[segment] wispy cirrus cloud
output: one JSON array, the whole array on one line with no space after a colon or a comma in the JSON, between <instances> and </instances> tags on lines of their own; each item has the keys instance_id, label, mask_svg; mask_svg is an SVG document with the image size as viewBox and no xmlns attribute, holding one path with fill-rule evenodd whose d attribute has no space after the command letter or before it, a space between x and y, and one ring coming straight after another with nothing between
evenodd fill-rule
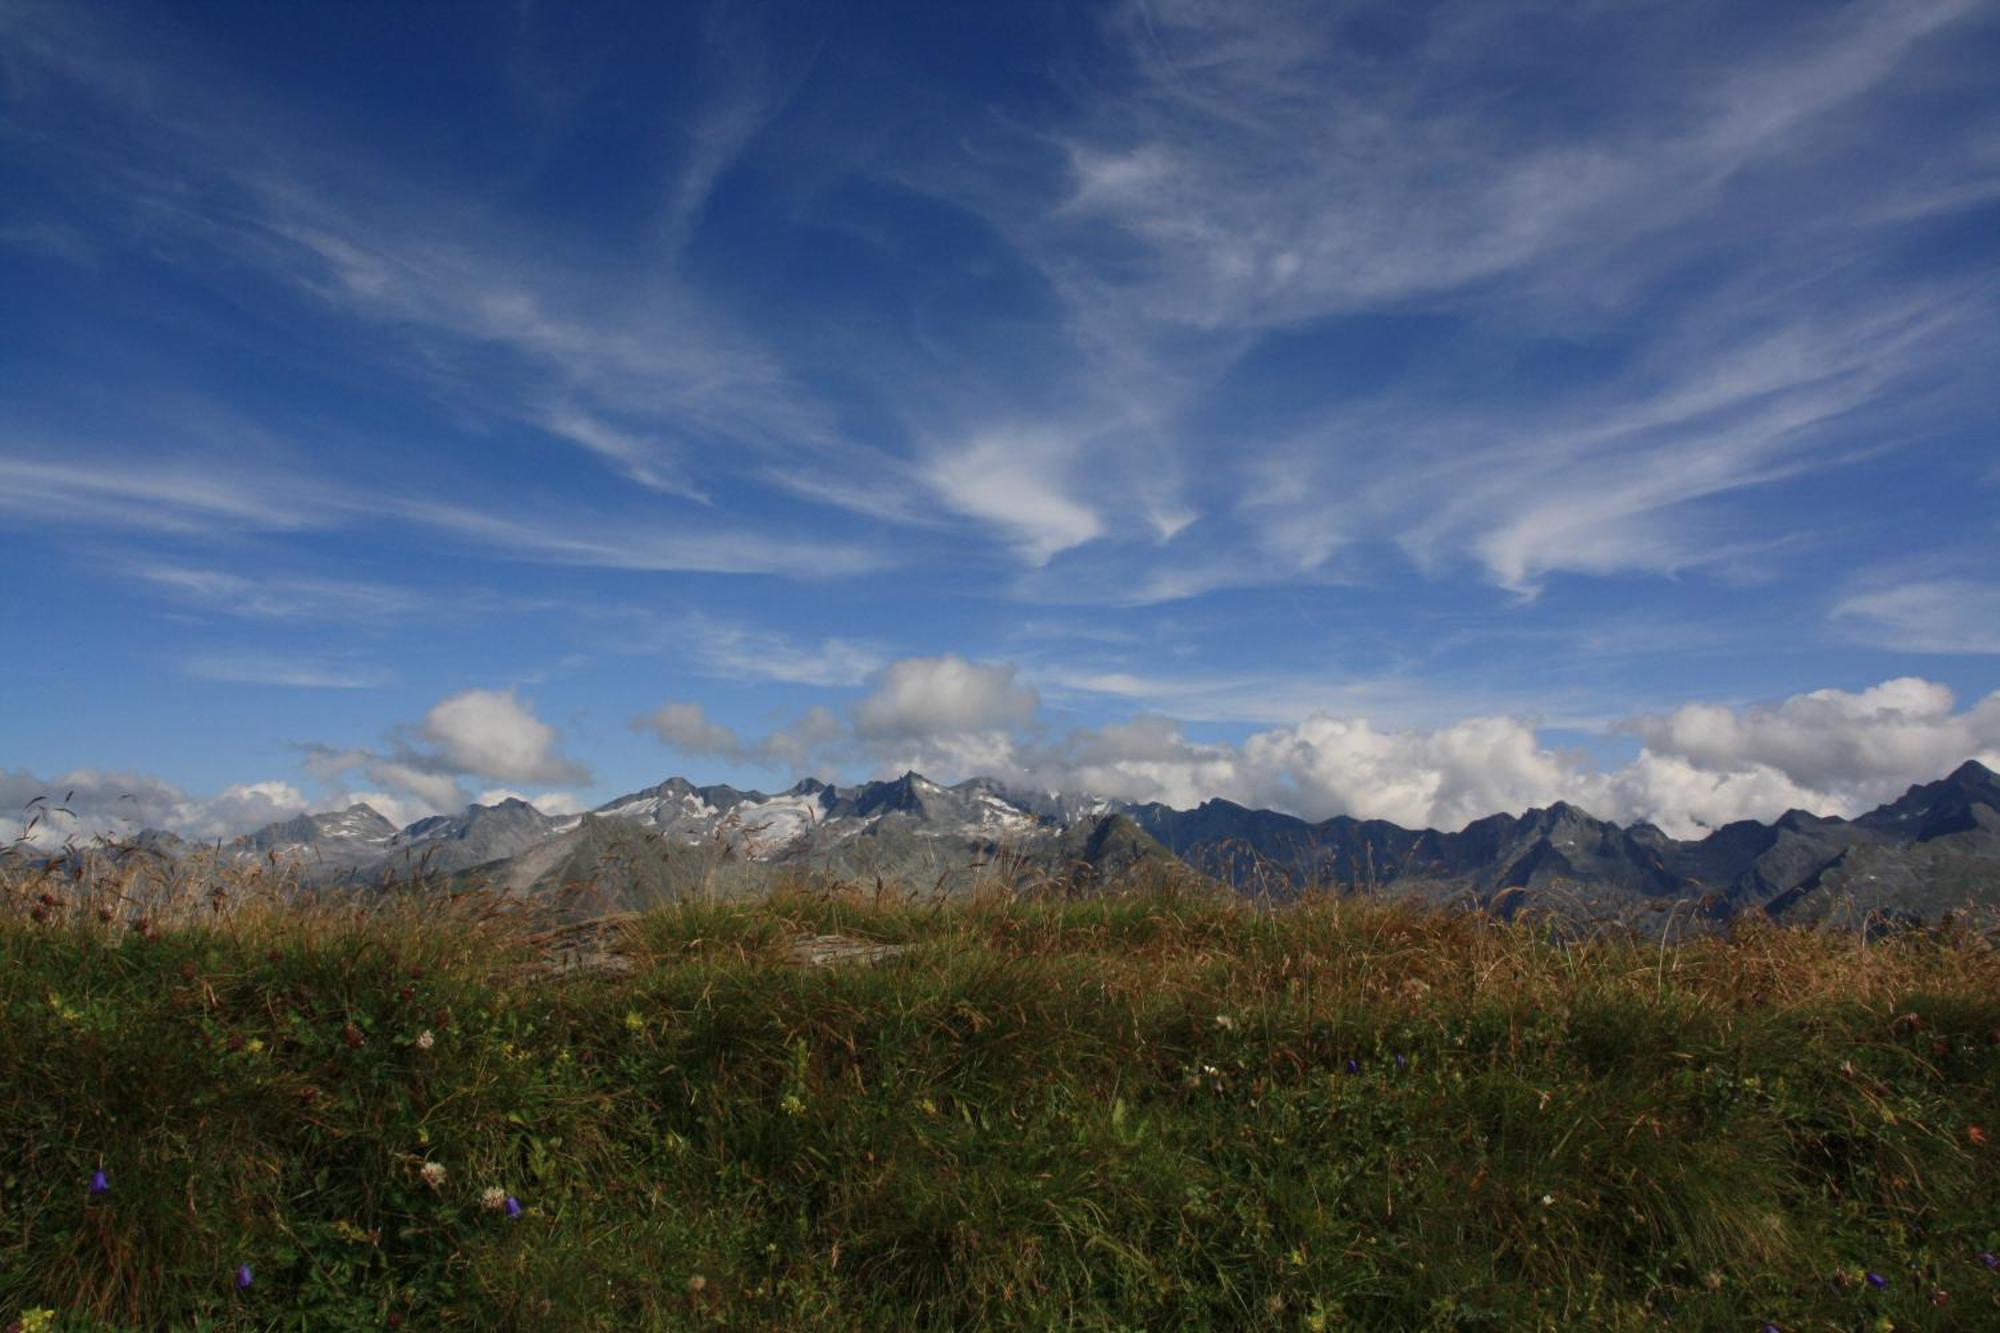
<instances>
[{"instance_id":1,"label":"wispy cirrus cloud","mask_svg":"<svg viewBox=\"0 0 2000 1333\"><path fill-rule=\"evenodd\" d=\"M883 642L839 635L817 636L782 629L735 614L738 608L663 610L631 603L569 607L588 626L595 649L620 658L664 659L701 677L734 685L802 685L829 688L851 687L864 681L895 655Z\"/></svg>"},{"instance_id":2,"label":"wispy cirrus cloud","mask_svg":"<svg viewBox=\"0 0 2000 1333\"><path fill-rule=\"evenodd\" d=\"M74 450L43 450L36 453L0 454L0 510L20 520L46 524L81 524L177 534L200 533L221 525L251 531L286 531L326 526L328 518L313 502L314 497L273 478L248 476L224 462L170 461L107 452L94 458L79 458Z\"/></svg>"},{"instance_id":3,"label":"wispy cirrus cloud","mask_svg":"<svg viewBox=\"0 0 2000 1333\"><path fill-rule=\"evenodd\" d=\"M412 589L371 582L320 577L237 573L210 568L162 563L137 563L128 568L129 575L178 601L233 617L261 620L378 624L434 611L433 602Z\"/></svg>"},{"instance_id":4,"label":"wispy cirrus cloud","mask_svg":"<svg viewBox=\"0 0 2000 1333\"><path fill-rule=\"evenodd\" d=\"M1572 300L1592 294L1574 279L1613 253L1630 281L1635 243L1658 248L1651 265L1667 264L1730 211L1729 190L1762 163L1784 172L1794 154L1863 148L1837 113L1891 79L1920 44L1978 9L1970 0L1931 5L1849 4L1720 50L1692 11L1675 22L1607 9L1525 17L1596 55L1592 62L1552 69L1539 42L1493 43L1503 13L1488 6L1448 6L1418 18L1367 5L1340 17L1287 1L1229 6L1138 0L1115 9L1109 36L1128 60L1129 77L1102 88L1089 119L1068 140L1073 183L1064 216L1103 225L1143 242L1152 260L1134 279L1106 281L1079 265L1060 269L1119 319L1195 327L1273 327L1427 295L1458 293L1494 277L1562 282ZM1535 89L1595 106L1600 115L1535 121Z\"/></svg>"},{"instance_id":5,"label":"wispy cirrus cloud","mask_svg":"<svg viewBox=\"0 0 2000 1333\"><path fill-rule=\"evenodd\" d=\"M509 559L613 569L829 577L879 568L885 557L853 543L795 540L718 523L676 525L670 529L628 518L611 520L583 511L518 515L347 484L310 473L219 456L165 463L114 455L72 456L59 461L37 456L0 457L0 511L39 525L76 525L186 535L364 527L384 523L410 523Z\"/></svg>"},{"instance_id":6,"label":"wispy cirrus cloud","mask_svg":"<svg viewBox=\"0 0 2000 1333\"><path fill-rule=\"evenodd\" d=\"M1051 698L1076 703L1115 701L1148 715L1171 717L1179 722L1289 724L1324 711L1366 718L1383 725L1403 728L1433 726L1449 718L1493 712L1536 717L1541 725L1570 728L1593 727L1606 716L1607 699L1602 693L1546 682L1533 689L1490 683L1443 680L1391 672L1364 674L1336 667L1319 670L1208 670L1189 672L1080 667L1051 664L1036 670L1033 677Z\"/></svg>"},{"instance_id":7,"label":"wispy cirrus cloud","mask_svg":"<svg viewBox=\"0 0 2000 1333\"><path fill-rule=\"evenodd\" d=\"M702 669L715 676L731 680L841 687L860 684L887 662L890 655L882 646L834 636L814 641L759 626L702 615L679 617L673 622L670 637L677 648L689 654Z\"/></svg>"},{"instance_id":8,"label":"wispy cirrus cloud","mask_svg":"<svg viewBox=\"0 0 2000 1333\"><path fill-rule=\"evenodd\" d=\"M1004 532L1031 564L1041 565L1060 552L1090 541L1104 530L1102 519L1083 496L1085 478L1069 474L1077 463L1073 448L1050 434L1036 431L988 432L960 446L939 451L925 472L929 483L944 502L965 515L992 524Z\"/></svg>"},{"instance_id":9,"label":"wispy cirrus cloud","mask_svg":"<svg viewBox=\"0 0 2000 1333\"><path fill-rule=\"evenodd\" d=\"M1953 372L1994 352L1994 285L1957 271L1911 283L1902 251L1925 225L1978 206L2000 188L1993 109L1971 102L1952 135L1906 133L1916 79L1950 89L1955 33L1981 21L1971 0L1916 6L1860 0L1718 43L1699 12L1505 10L1543 39L1496 42L1501 13L1485 6L1341 11L1273 1L1230 8L1134 0L1103 19L1101 63L1050 106L957 133L961 150L882 165L827 143L833 171L874 172L975 214L1050 301L1027 360L940 355L921 326L877 339L837 377L869 385L872 426L859 430L780 334L731 308L683 271L711 194L802 88L818 46L784 47L750 21L717 14L699 37L706 57L656 181L661 245L634 264L605 265L409 175L340 160L293 123L185 50L136 53L112 26L42 5L15 6L1 33L30 70L131 122L125 148L100 147L86 174L166 230L321 314L355 322L367 360L477 424L571 447L664 502L715 505L724 485L801 500L899 530L968 524L1026 565L1017 596L1149 604L1250 586L1316 582L1355 548L1402 548L1434 579L1467 562L1503 588L1532 593L1547 574L1679 573L1755 545L1729 511L1733 498L1840 465L1854 414L1945 391ZM1439 320L1451 330L1434 367L1346 385L1345 342L1311 364L1341 391L1272 415L1236 382L1278 343L1384 317ZM1492 378L1526 347L1591 348L1608 340L1599 373L1497 389ZM678 552L637 566L714 564Z\"/></svg>"},{"instance_id":10,"label":"wispy cirrus cloud","mask_svg":"<svg viewBox=\"0 0 2000 1333\"><path fill-rule=\"evenodd\" d=\"M664 451L656 438L633 434L570 405L562 404L551 407L541 418L541 424L551 433L577 444L599 456L631 480L651 490L680 495L703 504L712 504L710 497L686 476L685 468Z\"/></svg>"},{"instance_id":11,"label":"wispy cirrus cloud","mask_svg":"<svg viewBox=\"0 0 2000 1333\"><path fill-rule=\"evenodd\" d=\"M938 171L930 186L997 225L1063 302L1075 357L1075 422L1052 422L1039 469L1084 471L1127 498L1146 477L1158 492L1147 504L1098 505L1090 546L1055 528L1021 549L1035 563L1058 555L1056 577L1021 582L1024 596L1103 588L1108 599L1138 603L1266 582L1314 581L1341 552L1393 544L1438 578L1468 561L1501 587L1531 594L1548 574L1662 574L1744 559L1771 536L1731 512L1733 498L1838 467L1861 452L1851 425L1873 410L1904 416L1875 446L1917 439L1922 414L1996 347L2000 294L1989 272L1913 278L1906 251L1929 225L1980 206L2000 183L1992 105L1968 101L1954 133L1913 137L1901 128L1923 87L1969 87L1951 32L1979 22L1979 6L1852 3L1721 45L1698 15L1602 9L1524 13L1461 5L1415 13L1370 5L1337 14L1289 3L1214 6L1141 1L1117 7L1105 30L1112 70L1079 82L1076 116L1045 132L1065 160L1066 190L1036 191L1048 177ZM1322 337L1331 398L1288 410L1310 424L1287 427L1252 400L1240 419L1218 423L1214 402L1276 346ZM1389 317L1448 328L1438 361L1354 385L1340 358L1371 355L1355 338ZM1526 347L1595 359L1590 375L1520 368L1533 382L1495 381ZM1507 21L1542 31L1545 41L1495 41ZM1208 518L1194 528L1148 522L1148 511ZM1205 480L1203 500L1181 501L1176 478ZM1551 64L1548 50L1590 51L1589 61Z\"/></svg>"},{"instance_id":12,"label":"wispy cirrus cloud","mask_svg":"<svg viewBox=\"0 0 2000 1333\"><path fill-rule=\"evenodd\" d=\"M125 121L124 146L71 166L131 214L296 299L360 322L372 333L362 350L384 373L413 380L470 420L507 423L575 447L648 490L706 503L706 474L795 478L793 493L838 506L842 490L811 484L820 473L904 470L897 458L846 436L828 411L748 329L682 279L676 265L717 179L790 95L800 71L770 69L753 24L719 17L708 26L707 50L739 72L763 70L756 80L721 77L699 100L682 150L663 171L661 232L669 239L641 273L559 257L532 228L509 225L422 181L340 160L277 106L169 40L142 55L111 26L74 11L22 3L0 21L0 35L40 93L55 87Z\"/></svg>"},{"instance_id":13,"label":"wispy cirrus cloud","mask_svg":"<svg viewBox=\"0 0 2000 1333\"><path fill-rule=\"evenodd\" d=\"M178 664L183 673L198 679L228 683L268 685L308 689L358 690L379 688L394 681L394 673L385 667L339 660L251 651L195 654L181 659Z\"/></svg>"},{"instance_id":14,"label":"wispy cirrus cloud","mask_svg":"<svg viewBox=\"0 0 2000 1333\"><path fill-rule=\"evenodd\" d=\"M1785 535L1768 524L1733 531L1725 516L1700 503L1830 468L1913 438L1927 406L1922 397L1897 395L1900 423L1888 434L1870 413L1898 380L1960 359L1977 344L1999 288L1984 284L1959 292L1909 290L1865 300L1823 291L1810 326L1790 311L1762 319L1745 307L1720 320L1713 310L1690 311L1650 354L1607 383L1552 401L1493 405L1481 412L1442 410L1408 395L1385 398L1353 413L1338 412L1283 450L1292 474L1309 480L1251 508L1271 514L1280 549L1310 564L1321 551L1285 542L1290 531L1384 536L1432 568L1455 557L1475 559L1503 588L1531 592L1547 573L1673 572L1712 563L1751 541Z\"/></svg>"},{"instance_id":15,"label":"wispy cirrus cloud","mask_svg":"<svg viewBox=\"0 0 2000 1333\"><path fill-rule=\"evenodd\" d=\"M509 558L633 571L771 574L811 580L857 573L884 567L885 556L857 544L782 537L739 528L701 529L686 524L667 528L641 522L593 520L589 515L513 516L441 502L397 498L374 501L374 510L460 538Z\"/></svg>"},{"instance_id":16,"label":"wispy cirrus cloud","mask_svg":"<svg viewBox=\"0 0 2000 1333\"><path fill-rule=\"evenodd\" d=\"M2000 655L2000 583L1973 579L1938 578L1905 582L1854 592L1836 602L1829 613L1837 629L1866 643L1906 652L1964 655Z\"/></svg>"}]
</instances>

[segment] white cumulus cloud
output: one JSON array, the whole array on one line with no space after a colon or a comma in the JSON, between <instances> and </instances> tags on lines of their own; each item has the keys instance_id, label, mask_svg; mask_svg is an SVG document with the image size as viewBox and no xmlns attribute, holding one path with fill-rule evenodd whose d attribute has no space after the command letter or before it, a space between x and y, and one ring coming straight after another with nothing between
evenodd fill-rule
<instances>
[{"instance_id":1,"label":"white cumulus cloud","mask_svg":"<svg viewBox=\"0 0 2000 1333\"><path fill-rule=\"evenodd\" d=\"M1576 765L1542 746L1531 724L1519 719L1500 717L1472 718L1438 730L1378 730L1366 720L1318 715L1296 725L1255 734L1242 746L1242 762L1254 795L1267 791L1280 803L1297 809L1389 820L1408 826L1458 827L1498 810L1518 810L1582 794Z\"/></svg>"},{"instance_id":2,"label":"white cumulus cloud","mask_svg":"<svg viewBox=\"0 0 2000 1333\"><path fill-rule=\"evenodd\" d=\"M1033 720L1040 706L1037 692L1017 681L1017 668L1011 665L974 663L953 654L938 657L902 659L889 665L879 676L872 691L857 705L854 714L856 732L864 738L895 739L967 734L1022 726Z\"/></svg>"},{"instance_id":3,"label":"white cumulus cloud","mask_svg":"<svg viewBox=\"0 0 2000 1333\"><path fill-rule=\"evenodd\" d=\"M1903 676L1855 693L1829 688L1796 695L1776 703L1737 708L1692 703L1666 714L1640 717L1623 724L1655 755L1679 758L1710 774L1773 770L1804 790L1823 792L1849 806L1882 798L1909 782L1938 777L1967 759L2000 760L2000 694L1993 695L1962 711L1948 686L1918 678Z\"/></svg>"},{"instance_id":4,"label":"white cumulus cloud","mask_svg":"<svg viewBox=\"0 0 2000 1333\"><path fill-rule=\"evenodd\" d=\"M420 733L437 747L438 755L456 771L500 781L525 782L563 782L587 779L586 772L559 752L557 731L537 718L512 690L470 689L443 699L426 714Z\"/></svg>"},{"instance_id":5,"label":"white cumulus cloud","mask_svg":"<svg viewBox=\"0 0 2000 1333\"><path fill-rule=\"evenodd\" d=\"M634 720L634 726L649 730L667 747L692 755L739 757L744 753L743 743L734 729L710 719L701 704L686 702L668 702L649 715Z\"/></svg>"},{"instance_id":6,"label":"white cumulus cloud","mask_svg":"<svg viewBox=\"0 0 2000 1333\"><path fill-rule=\"evenodd\" d=\"M369 782L385 787L397 795L398 809L416 812L416 816L455 813L463 809L467 802L463 784L455 774L437 771L420 763L391 758L372 758L365 763L363 770ZM410 822L398 819L399 824Z\"/></svg>"},{"instance_id":7,"label":"white cumulus cloud","mask_svg":"<svg viewBox=\"0 0 2000 1333\"><path fill-rule=\"evenodd\" d=\"M590 781L589 770L563 754L558 730L537 718L531 707L511 690L469 689L439 700L413 729L397 728L386 748L307 746L303 765L308 775L326 788L335 804L363 801L400 826L426 815L460 813L471 801L472 780L481 780L488 790ZM546 801L571 799L558 793L527 798L553 814Z\"/></svg>"}]
</instances>

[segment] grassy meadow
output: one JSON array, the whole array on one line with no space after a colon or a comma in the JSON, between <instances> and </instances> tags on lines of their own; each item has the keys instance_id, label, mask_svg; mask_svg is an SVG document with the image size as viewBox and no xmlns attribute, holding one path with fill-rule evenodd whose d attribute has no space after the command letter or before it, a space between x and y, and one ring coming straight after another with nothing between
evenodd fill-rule
<instances>
[{"instance_id":1,"label":"grassy meadow","mask_svg":"<svg viewBox=\"0 0 2000 1333\"><path fill-rule=\"evenodd\" d=\"M113 879L82 886L18 870L0 888L0 1329L1658 1329L2000 1329L2000 961L1986 937L1952 927L1880 938L1759 928L1665 946L1617 936L1566 942L1535 926L1331 897L1261 908L1168 881L1116 886L1087 897L992 892L945 903L807 882L762 901L669 905L607 927L608 955L558 967L566 931L526 906L433 889L296 903L247 881L169 904ZM799 940L825 936L898 947L886 957L802 963Z\"/></svg>"}]
</instances>

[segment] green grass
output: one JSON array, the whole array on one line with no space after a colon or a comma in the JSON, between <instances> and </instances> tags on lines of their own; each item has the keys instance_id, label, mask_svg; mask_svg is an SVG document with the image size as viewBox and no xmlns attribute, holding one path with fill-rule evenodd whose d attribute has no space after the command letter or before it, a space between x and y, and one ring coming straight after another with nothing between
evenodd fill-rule
<instances>
[{"instance_id":1,"label":"green grass","mask_svg":"<svg viewBox=\"0 0 2000 1333\"><path fill-rule=\"evenodd\" d=\"M1521 926L1330 900L1273 910L1169 890L1069 902L878 903L827 892L657 910L627 928L627 974L543 975L529 926L511 917L388 900L374 913L250 906L147 931L82 910L0 912L0 1324L46 1309L60 1329L792 1328L1753 1329L2000 1328L2000 1279L1977 1256L1999 1248L2000 1113L2000 962L1978 937L1935 933L1876 940L1766 929L1671 947L1612 940L1562 947ZM791 940L822 931L910 945L894 962L809 969L789 961ZM489 1185L519 1198L519 1218L481 1207Z\"/></svg>"}]
</instances>

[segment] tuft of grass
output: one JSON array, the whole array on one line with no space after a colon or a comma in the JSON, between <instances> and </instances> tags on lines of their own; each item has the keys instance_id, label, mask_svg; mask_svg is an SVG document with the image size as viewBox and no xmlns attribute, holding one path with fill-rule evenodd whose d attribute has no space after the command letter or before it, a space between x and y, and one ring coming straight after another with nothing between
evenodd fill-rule
<instances>
[{"instance_id":1,"label":"tuft of grass","mask_svg":"<svg viewBox=\"0 0 2000 1333\"><path fill-rule=\"evenodd\" d=\"M0 911L0 1327L51 1310L56 1329L702 1328L1467 1329L2000 1326L2000 1278L1978 1256L2000 1249L2000 958L1981 936L1947 929L1876 938L1748 927L1684 942L1563 938L1533 926L1320 895L1275 908L1155 880L1078 896L991 891L956 902L803 880L764 900L669 905L605 927L618 967L553 968L550 940L570 929L521 904L431 888L300 902L289 885L244 874L223 897L67 898L46 880L8 882ZM793 942L831 934L900 948L882 962L801 966Z\"/></svg>"}]
</instances>

